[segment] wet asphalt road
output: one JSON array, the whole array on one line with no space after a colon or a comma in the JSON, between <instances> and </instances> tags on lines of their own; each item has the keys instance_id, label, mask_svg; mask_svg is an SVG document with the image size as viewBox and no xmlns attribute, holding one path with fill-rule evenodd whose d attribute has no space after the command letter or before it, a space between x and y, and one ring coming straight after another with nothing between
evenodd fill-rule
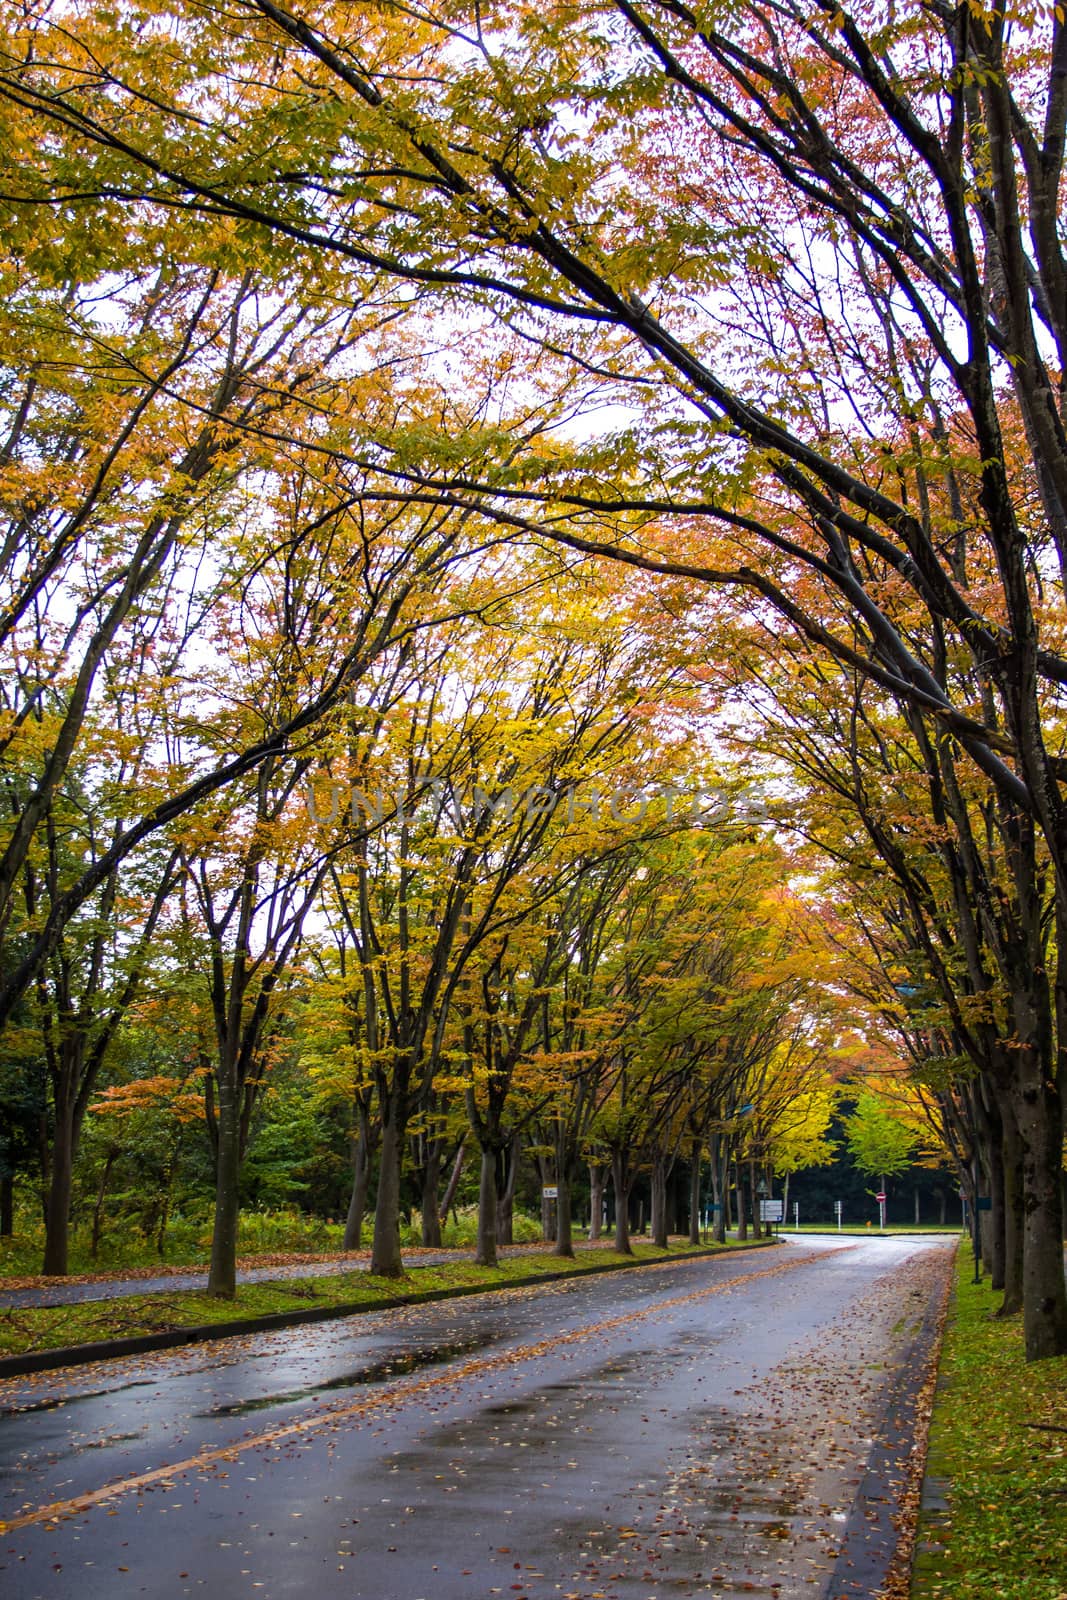
<instances>
[{"instance_id":1,"label":"wet asphalt road","mask_svg":"<svg viewBox=\"0 0 1067 1600\"><path fill-rule=\"evenodd\" d=\"M928 1239L838 1241L807 1238L801 1243L368 1316L0 1383L0 1592L6 1600L202 1595L363 1600L456 1600L493 1595L599 1600L660 1600L667 1596L873 1596L892 1549L896 1476L907 1449L906 1394L951 1262L951 1244ZM904 1403L904 1436L884 1438L887 1415Z\"/></svg>"}]
</instances>

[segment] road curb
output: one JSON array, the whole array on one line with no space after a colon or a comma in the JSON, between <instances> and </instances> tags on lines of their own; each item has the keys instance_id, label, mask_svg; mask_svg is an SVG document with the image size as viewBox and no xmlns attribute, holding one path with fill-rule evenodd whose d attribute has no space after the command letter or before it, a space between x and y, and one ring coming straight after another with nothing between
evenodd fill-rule
<instances>
[{"instance_id":1,"label":"road curb","mask_svg":"<svg viewBox=\"0 0 1067 1600\"><path fill-rule=\"evenodd\" d=\"M0 1380L123 1357L165 1350L263 1331L274 1331L319 1322L517 1288L529 1287L589 1276L715 1256L729 1256L775 1245L780 1241L770 1238L724 1248L687 1250L684 1255L638 1258L510 1279L496 1284L459 1285L379 1300L373 1303L357 1302L271 1313L212 1324L204 1324L11 1356L0 1357Z\"/></svg>"}]
</instances>

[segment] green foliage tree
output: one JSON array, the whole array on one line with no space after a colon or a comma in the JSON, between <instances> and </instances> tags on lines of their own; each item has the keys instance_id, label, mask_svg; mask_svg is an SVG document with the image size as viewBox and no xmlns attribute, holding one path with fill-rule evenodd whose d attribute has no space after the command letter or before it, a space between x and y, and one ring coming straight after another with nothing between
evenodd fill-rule
<instances>
[{"instance_id":1,"label":"green foliage tree","mask_svg":"<svg viewBox=\"0 0 1067 1600\"><path fill-rule=\"evenodd\" d=\"M900 1119L882 1099L869 1092L861 1092L857 1097L855 1109L843 1119L847 1147L857 1167L868 1176L877 1177L884 1184L886 1177L900 1175L911 1165L917 1143L915 1129Z\"/></svg>"}]
</instances>

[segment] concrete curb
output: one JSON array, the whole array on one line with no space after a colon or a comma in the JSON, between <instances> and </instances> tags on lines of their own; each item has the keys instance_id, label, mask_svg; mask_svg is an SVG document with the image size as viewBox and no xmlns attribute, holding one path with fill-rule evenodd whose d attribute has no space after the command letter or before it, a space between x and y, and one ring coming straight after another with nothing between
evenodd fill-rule
<instances>
[{"instance_id":1,"label":"concrete curb","mask_svg":"<svg viewBox=\"0 0 1067 1600\"><path fill-rule=\"evenodd\" d=\"M461 1285L375 1301L337 1304L235 1319L231 1321L192 1326L17 1355L0 1357L0 1380L127 1356L147 1353L263 1331L273 1331L318 1322L516 1288L529 1287L589 1276L714 1256L728 1256L775 1245L780 1241L770 1238L725 1248L688 1250L682 1255L632 1259L516 1278L496 1284Z\"/></svg>"}]
</instances>

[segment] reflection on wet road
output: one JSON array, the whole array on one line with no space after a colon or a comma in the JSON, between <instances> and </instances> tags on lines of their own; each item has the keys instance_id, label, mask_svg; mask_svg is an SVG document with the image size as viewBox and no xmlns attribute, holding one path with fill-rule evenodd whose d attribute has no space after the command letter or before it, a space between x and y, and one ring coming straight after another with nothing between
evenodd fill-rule
<instances>
[{"instance_id":1,"label":"reflection on wet road","mask_svg":"<svg viewBox=\"0 0 1067 1600\"><path fill-rule=\"evenodd\" d=\"M0 1385L0 1588L6 1600L134 1595L316 1596L318 1600L457 1600L496 1594L614 1600L695 1595L829 1596L871 1594L891 1548L895 1458L877 1443L889 1404L927 1337L950 1257L944 1241L816 1241L388 1312Z\"/></svg>"}]
</instances>

